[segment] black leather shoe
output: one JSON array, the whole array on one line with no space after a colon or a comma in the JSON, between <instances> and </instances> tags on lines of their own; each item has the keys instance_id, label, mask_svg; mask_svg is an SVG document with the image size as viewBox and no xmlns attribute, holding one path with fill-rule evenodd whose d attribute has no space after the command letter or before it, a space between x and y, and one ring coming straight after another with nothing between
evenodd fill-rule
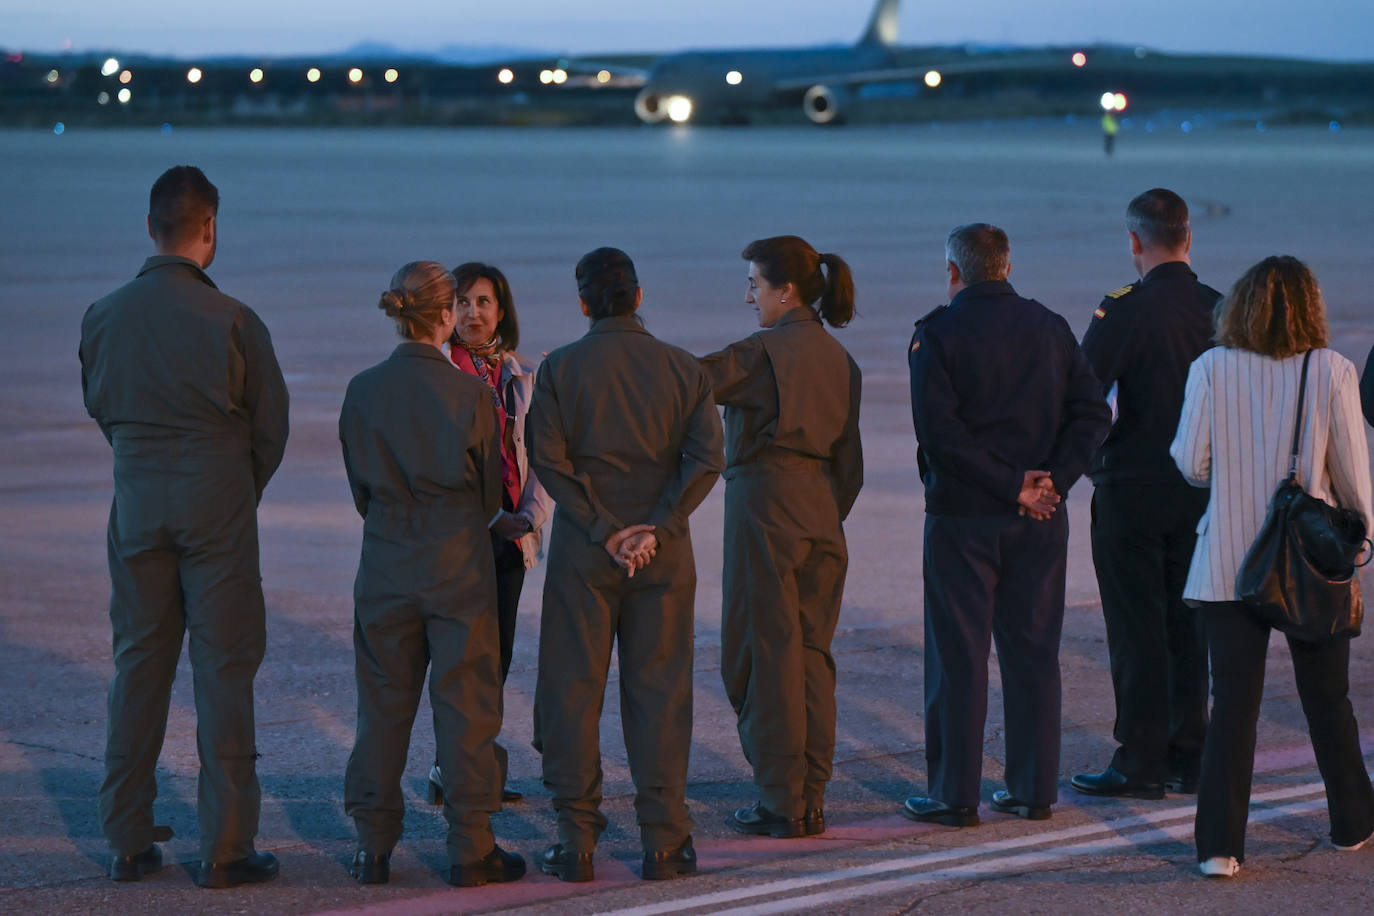
<instances>
[{"instance_id":1,"label":"black leather shoe","mask_svg":"<svg viewBox=\"0 0 1374 916\"><path fill-rule=\"evenodd\" d=\"M526 872L526 863L522 856L505 851L498 845L494 845L492 850L487 856L475 863L467 865L451 864L447 882L453 886L468 887L480 886L490 883L502 883L515 881L524 876Z\"/></svg>"},{"instance_id":2,"label":"black leather shoe","mask_svg":"<svg viewBox=\"0 0 1374 916\"><path fill-rule=\"evenodd\" d=\"M1005 790L998 790L993 794L990 806L993 810L1003 813L1012 814L1028 820L1045 820L1051 818L1051 805L1031 805L1021 801Z\"/></svg>"},{"instance_id":3,"label":"black leather shoe","mask_svg":"<svg viewBox=\"0 0 1374 916\"><path fill-rule=\"evenodd\" d=\"M213 863L202 861L196 882L200 887L222 889L252 883L268 882L278 876L279 870L278 860L272 853L255 852L239 860L226 863Z\"/></svg>"},{"instance_id":4,"label":"black leather shoe","mask_svg":"<svg viewBox=\"0 0 1374 916\"><path fill-rule=\"evenodd\" d=\"M109 868L109 876L112 880L123 882L140 880L142 876L154 874L161 869L163 862L161 850L156 844L152 844L147 848L138 854L114 857Z\"/></svg>"},{"instance_id":5,"label":"black leather shoe","mask_svg":"<svg viewBox=\"0 0 1374 916\"><path fill-rule=\"evenodd\" d=\"M1165 787L1163 783L1134 782L1110 765L1101 774L1079 774L1072 777L1070 784L1074 789L1083 794L1098 796L1123 797L1146 799L1161 799L1165 797Z\"/></svg>"},{"instance_id":6,"label":"black leather shoe","mask_svg":"<svg viewBox=\"0 0 1374 916\"><path fill-rule=\"evenodd\" d=\"M1165 782L1165 788L1169 791L1177 794L1196 795L1198 791L1199 778L1196 774L1189 776L1174 774Z\"/></svg>"},{"instance_id":7,"label":"black leather shoe","mask_svg":"<svg viewBox=\"0 0 1374 916\"><path fill-rule=\"evenodd\" d=\"M901 810L904 815L913 820L920 822L935 823L955 827L968 827L977 826L980 822L976 807L952 807L939 800L924 796L916 796L907 798Z\"/></svg>"},{"instance_id":8,"label":"black leather shoe","mask_svg":"<svg viewBox=\"0 0 1374 916\"><path fill-rule=\"evenodd\" d=\"M594 878L593 852L580 853L572 852L559 843L549 846L540 857L539 866L542 873L555 876L566 882L591 882Z\"/></svg>"},{"instance_id":9,"label":"black leather shoe","mask_svg":"<svg viewBox=\"0 0 1374 916\"><path fill-rule=\"evenodd\" d=\"M350 875L354 877L359 884L366 885L385 884L389 882L389 876L390 854L371 854L363 850L358 850L355 855L348 869Z\"/></svg>"},{"instance_id":10,"label":"black leather shoe","mask_svg":"<svg viewBox=\"0 0 1374 916\"><path fill-rule=\"evenodd\" d=\"M741 833L751 835L765 835L777 838L792 838L806 836L805 818L790 819L772 812L759 801L752 806L738 809L726 818L727 826Z\"/></svg>"},{"instance_id":11,"label":"black leather shoe","mask_svg":"<svg viewBox=\"0 0 1374 916\"><path fill-rule=\"evenodd\" d=\"M824 813L822 808L814 808L807 810L804 819L804 832L806 836L813 836L822 834L826 830Z\"/></svg>"},{"instance_id":12,"label":"black leather shoe","mask_svg":"<svg viewBox=\"0 0 1374 916\"><path fill-rule=\"evenodd\" d=\"M666 880L697 873L697 858L690 835L681 845L672 850L652 851L644 851L642 862L642 879L647 880Z\"/></svg>"}]
</instances>

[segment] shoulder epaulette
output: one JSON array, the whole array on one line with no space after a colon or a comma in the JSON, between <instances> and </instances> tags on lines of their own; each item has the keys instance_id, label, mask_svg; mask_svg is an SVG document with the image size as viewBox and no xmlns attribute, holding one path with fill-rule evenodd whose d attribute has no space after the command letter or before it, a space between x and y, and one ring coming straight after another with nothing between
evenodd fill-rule
<instances>
[{"instance_id":1,"label":"shoulder epaulette","mask_svg":"<svg viewBox=\"0 0 1374 916\"><path fill-rule=\"evenodd\" d=\"M938 306L915 322L914 331L909 353L914 353L920 349L921 344L920 335L923 325L940 314L948 308L948 304L943 304Z\"/></svg>"},{"instance_id":2,"label":"shoulder epaulette","mask_svg":"<svg viewBox=\"0 0 1374 916\"><path fill-rule=\"evenodd\" d=\"M1108 293L1107 293L1105 298L1118 299L1135 289L1135 284L1130 284Z\"/></svg>"}]
</instances>

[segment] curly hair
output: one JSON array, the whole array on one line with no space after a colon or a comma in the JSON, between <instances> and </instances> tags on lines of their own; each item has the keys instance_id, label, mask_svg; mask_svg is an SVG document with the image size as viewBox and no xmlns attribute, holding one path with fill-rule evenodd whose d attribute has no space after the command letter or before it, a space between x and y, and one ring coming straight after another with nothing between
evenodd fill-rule
<instances>
[{"instance_id":1,"label":"curly hair","mask_svg":"<svg viewBox=\"0 0 1374 916\"><path fill-rule=\"evenodd\" d=\"M1324 301L1315 277L1304 263L1292 256L1271 256L1250 268L1236 282L1229 294L1218 303L1214 316L1217 343L1227 347L1246 350L1279 359L1329 345L1329 332Z\"/></svg>"}]
</instances>

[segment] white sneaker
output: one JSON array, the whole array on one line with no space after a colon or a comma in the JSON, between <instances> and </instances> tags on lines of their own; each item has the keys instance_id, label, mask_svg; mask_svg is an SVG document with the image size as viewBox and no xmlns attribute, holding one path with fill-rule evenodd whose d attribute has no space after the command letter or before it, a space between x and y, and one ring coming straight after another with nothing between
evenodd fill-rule
<instances>
[{"instance_id":1,"label":"white sneaker","mask_svg":"<svg viewBox=\"0 0 1374 916\"><path fill-rule=\"evenodd\" d=\"M1333 844L1337 850L1344 852L1349 852L1356 851L1362 848L1374 838L1374 832L1371 835L1360 841L1352 845L1344 846L1337 844Z\"/></svg>"},{"instance_id":2,"label":"white sneaker","mask_svg":"<svg viewBox=\"0 0 1374 916\"><path fill-rule=\"evenodd\" d=\"M1209 877L1233 877L1240 871L1240 865L1235 857L1218 857L1210 858L1199 863L1199 867L1202 874Z\"/></svg>"}]
</instances>

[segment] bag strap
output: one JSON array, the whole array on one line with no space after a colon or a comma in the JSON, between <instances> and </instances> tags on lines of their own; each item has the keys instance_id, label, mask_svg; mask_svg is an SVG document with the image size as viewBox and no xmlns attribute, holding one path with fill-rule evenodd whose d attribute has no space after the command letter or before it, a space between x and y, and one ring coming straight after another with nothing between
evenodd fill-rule
<instances>
[{"instance_id":1,"label":"bag strap","mask_svg":"<svg viewBox=\"0 0 1374 916\"><path fill-rule=\"evenodd\" d=\"M1291 449L1288 477L1289 482L1296 481L1300 447L1300 438L1303 416L1302 412L1304 404L1309 362L1313 351L1309 349L1304 357L1297 407L1297 411Z\"/></svg>"}]
</instances>

